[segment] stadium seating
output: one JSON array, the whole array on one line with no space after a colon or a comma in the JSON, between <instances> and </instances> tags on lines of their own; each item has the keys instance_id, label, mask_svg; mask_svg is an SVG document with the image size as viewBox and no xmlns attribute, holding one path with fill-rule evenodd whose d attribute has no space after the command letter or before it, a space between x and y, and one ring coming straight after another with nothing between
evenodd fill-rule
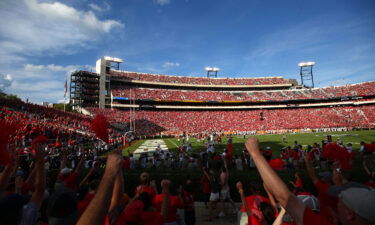
<instances>
[{"instance_id":1,"label":"stadium seating","mask_svg":"<svg viewBox=\"0 0 375 225\"><path fill-rule=\"evenodd\" d=\"M176 134L184 131L192 133L198 133L204 131L232 131L239 132L261 130L303 129L342 127L351 128L358 127L367 128L372 127L375 123L375 118L372 111L375 110L375 105L367 105L369 106L348 107L305 108L293 109L255 110L247 111L148 111L142 110L136 111L136 130L138 134L149 135L153 135L161 133L168 134ZM124 111L116 109L108 109L88 108L94 114L102 113L108 117L111 122L129 123L129 111ZM260 115L262 111L263 116Z\"/></svg>"},{"instance_id":2,"label":"stadium seating","mask_svg":"<svg viewBox=\"0 0 375 225\"><path fill-rule=\"evenodd\" d=\"M307 89L289 90L267 91L206 91L184 90L162 89L140 88L125 86L117 87L119 86L112 87L112 94L116 97L128 97L133 96L134 99L155 99L173 101L193 100L194 101L279 101L292 100L315 99L324 99L338 97L361 96L366 96L375 95L375 82L366 82L366 83L342 86Z\"/></svg>"},{"instance_id":3,"label":"stadium seating","mask_svg":"<svg viewBox=\"0 0 375 225\"><path fill-rule=\"evenodd\" d=\"M171 83L180 84L190 84L213 85L258 85L281 84L288 84L291 82L287 79L280 77L271 77L249 78L214 78L194 77L180 76L160 75L148 74L144 73L128 72L124 72L110 71L110 76L113 78L125 79L130 80L148 81L155 82Z\"/></svg>"},{"instance_id":4,"label":"stadium seating","mask_svg":"<svg viewBox=\"0 0 375 225\"><path fill-rule=\"evenodd\" d=\"M7 121L12 121L22 128L17 131L16 139L19 141L26 141L30 142L31 140L39 135L44 135L49 139L53 139L66 140L70 139L75 140L88 139L92 139L93 135L90 128L90 124L91 118L78 113L63 112L63 111L38 105L26 103L19 100L0 98L0 119ZM115 139L121 135L113 129L109 129L111 139Z\"/></svg>"}]
</instances>

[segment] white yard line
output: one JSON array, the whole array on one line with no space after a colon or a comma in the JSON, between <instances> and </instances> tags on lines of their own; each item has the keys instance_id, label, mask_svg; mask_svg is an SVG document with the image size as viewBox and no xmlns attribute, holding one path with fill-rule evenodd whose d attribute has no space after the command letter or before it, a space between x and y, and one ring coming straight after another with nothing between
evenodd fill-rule
<instances>
[{"instance_id":1,"label":"white yard line","mask_svg":"<svg viewBox=\"0 0 375 225\"><path fill-rule=\"evenodd\" d=\"M178 148L179 146L169 139L166 139L173 144Z\"/></svg>"}]
</instances>

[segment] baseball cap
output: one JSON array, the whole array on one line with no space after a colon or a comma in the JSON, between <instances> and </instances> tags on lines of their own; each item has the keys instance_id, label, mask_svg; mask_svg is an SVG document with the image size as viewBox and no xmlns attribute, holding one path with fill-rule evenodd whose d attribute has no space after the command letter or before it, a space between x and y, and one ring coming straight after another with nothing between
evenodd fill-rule
<instances>
[{"instance_id":1,"label":"baseball cap","mask_svg":"<svg viewBox=\"0 0 375 225\"><path fill-rule=\"evenodd\" d=\"M349 208L355 212L355 213L363 218L375 223L375 215L374 211L375 205L375 189L370 187L369 186L354 182L349 182L341 186L333 186L328 189L328 194L336 197L340 200Z\"/></svg>"},{"instance_id":2,"label":"baseball cap","mask_svg":"<svg viewBox=\"0 0 375 225\"><path fill-rule=\"evenodd\" d=\"M312 210L318 212L320 211L320 204L318 199L314 196L310 194L300 194L297 196L303 203L303 204L310 208Z\"/></svg>"},{"instance_id":3,"label":"baseball cap","mask_svg":"<svg viewBox=\"0 0 375 225\"><path fill-rule=\"evenodd\" d=\"M332 173L330 171L326 171L324 172L320 172L318 175L322 177L324 181L328 183L332 181Z\"/></svg>"},{"instance_id":4,"label":"baseball cap","mask_svg":"<svg viewBox=\"0 0 375 225\"><path fill-rule=\"evenodd\" d=\"M75 224L79 217L78 212L78 202L75 191L74 193L70 188L61 187L53 193L53 194L49 199L47 209L48 221L50 225L71 225Z\"/></svg>"},{"instance_id":5,"label":"baseball cap","mask_svg":"<svg viewBox=\"0 0 375 225\"><path fill-rule=\"evenodd\" d=\"M72 170L66 167L62 169L61 168L60 174L63 175L68 175Z\"/></svg>"}]
</instances>

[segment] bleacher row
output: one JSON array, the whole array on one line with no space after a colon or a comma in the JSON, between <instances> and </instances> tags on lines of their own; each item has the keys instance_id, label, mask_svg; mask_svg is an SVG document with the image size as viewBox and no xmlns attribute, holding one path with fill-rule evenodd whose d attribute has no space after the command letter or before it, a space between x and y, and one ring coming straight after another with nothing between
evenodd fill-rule
<instances>
[{"instance_id":1,"label":"bleacher row","mask_svg":"<svg viewBox=\"0 0 375 225\"><path fill-rule=\"evenodd\" d=\"M158 82L168 83L183 84L190 84L213 85L257 85L280 84L288 84L291 82L287 79L280 77L270 77L248 78L214 78L194 77L180 76L160 75L132 72L128 72L110 71L109 75L113 78L126 79L145 81Z\"/></svg>"},{"instance_id":2,"label":"bleacher row","mask_svg":"<svg viewBox=\"0 0 375 225\"><path fill-rule=\"evenodd\" d=\"M239 111L150 111L142 110L136 111L136 133L143 135L153 135L161 133L168 134L174 134L185 131L192 133L196 133L206 131L233 131L238 132L260 130L271 130L317 128L345 127L350 128L358 127L365 128L374 127L375 121L375 114L374 116L375 105L369 105L354 107L349 106L343 107L313 108L285 109L263 110ZM112 122L129 123L129 111L124 111L116 109L108 109L88 108L94 114L103 113Z\"/></svg>"},{"instance_id":3,"label":"bleacher row","mask_svg":"<svg viewBox=\"0 0 375 225\"><path fill-rule=\"evenodd\" d=\"M44 107L44 106L27 103L18 100L2 98L1 96L0 101L0 119L9 122L13 122L20 127L15 136L16 140L31 143L32 140L39 135L44 134L48 139L69 140L67 139L76 140L91 139L95 138L90 128L91 117L82 114L65 112L51 108ZM114 130L109 129L111 139L121 135Z\"/></svg>"},{"instance_id":4,"label":"bleacher row","mask_svg":"<svg viewBox=\"0 0 375 225\"><path fill-rule=\"evenodd\" d=\"M269 91L206 91L162 89L140 88L136 88L128 86L112 87L112 93L114 97L124 97L136 99L155 99L173 101L181 101L185 100L200 101L281 101L286 100L319 99L324 99L337 97L360 96L364 96L375 95L375 82L368 82L359 84L340 86L334 86L322 88L304 89Z\"/></svg>"}]
</instances>

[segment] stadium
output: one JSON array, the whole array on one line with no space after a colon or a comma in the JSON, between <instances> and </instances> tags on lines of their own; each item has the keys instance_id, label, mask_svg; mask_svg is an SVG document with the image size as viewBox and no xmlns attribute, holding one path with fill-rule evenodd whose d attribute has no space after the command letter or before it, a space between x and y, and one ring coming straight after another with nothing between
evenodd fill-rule
<instances>
[{"instance_id":1,"label":"stadium","mask_svg":"<svg viewBox=\"0 0 375 225\"><path fill-rule=\"evenodd\" d=\"M0 99L0 225L275 225L375 225L375 67L375 0L308 1L137 0L123 1L0 0Z\"/></svg>"},{"instance_id":2,"label":"stadium","mask_svg":"<svg viewBox=\"0 0 375 225\"><path fill-rule=\"evenodd\" d=\"M333 86L315 89L312 71L313 63L300 64L301 82L279 76L261 77L221 78L217 77L219 68L206 68L207 77L176 76L125 71L120 70L121 59L109 57L103 57L96 62L96 73L85 71L76 71L71 74L70 95L71 103L77 110L89 115L103 114L107 116L110 122L125 131L133 131L140 136L177 136L187 133L194 135L207 132L214 132L228 134L250 134L315 132L324 131L350 131L354 129L372 129L375 125L375 81L369 82L339 86Z\"/></svg>"}]
</instances>

